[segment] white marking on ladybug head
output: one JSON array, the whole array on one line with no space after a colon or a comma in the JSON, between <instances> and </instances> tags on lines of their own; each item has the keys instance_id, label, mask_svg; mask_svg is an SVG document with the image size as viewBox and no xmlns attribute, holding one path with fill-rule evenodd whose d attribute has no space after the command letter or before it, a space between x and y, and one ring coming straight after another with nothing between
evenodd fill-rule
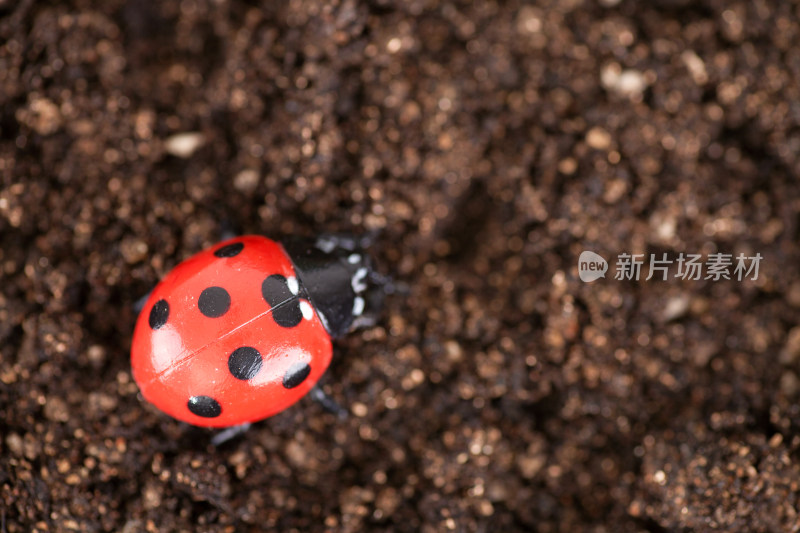
<instances>
[{"instance_id":1,"label":"white marking on ladybug head","mask_svg":"<svg viewBox=\"0 0 800 533\"><path fill-rule=\"evenodd\" d=\"M362 256L359 254L355 253L348 256L348 259L347 259L350 264L357 264L362 261Z\"/></svg>"},{"instance_id":2,"label":"white marking on ladybug head","mask_svg":"<svg viewBox=\"0 0 800 533\"><path fill-rule=\"evenodd\" d=\"M306 300L302 300L299 305L301 312L303 316L306 320L311 320L313 317L313 310L310 304Z\"/></svg>"},{"instance_id":3,"label":"white marking on ladybug head","mask_svg":"<svg viewBox=\"0 0 800 533\"><path fill-rule=\"evenodd\" d=\"M299 284L296 278L292 276L293 277L288 277L286 281L289 289L293 295L297 295L299 291Z\"/></svg>"},{"instance_id":4,"label":"white marking on ladybug head","mask_svg":"<svg viewBox=\"0 0 800 533\"><path fill-rule=\"evenodd\" d=\"M351 280L351 285L355 293L360 293L367 289L367 285L365 279L368 273L368 269L365 267L360 267L353 276Z\"/></svg>"},{"instance_id":5,"label":"white marking on ladybug head","mask_svg":"<svg viewBox=\"0 0 800 533\"><path fill-rule=\"evenodd\" d=\"M353 305L352 314L355 316L360 316L364 310L365 306L365 300L360 296L356 296L354 300Z\"/></svg>"},{"instance_id":6,"label":"white marking on ladybug head","mask_svg":"<svg viewBox=\"0 0 800 533\"><path fill-rule=\"evenodd\" d=\"M329 253L335 249L337 245L335 239L324 237L319 237L315 243L315 246L322 251L326 253Z\"/></svg>"}]
</instances>

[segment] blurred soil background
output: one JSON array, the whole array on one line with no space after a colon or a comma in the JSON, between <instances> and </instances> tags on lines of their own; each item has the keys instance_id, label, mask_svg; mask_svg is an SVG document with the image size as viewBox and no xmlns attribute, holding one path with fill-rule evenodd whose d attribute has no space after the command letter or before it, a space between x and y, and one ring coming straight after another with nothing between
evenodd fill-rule
<instances>
[{"instance_id":1,"label":"blurred soil background","mask_svg":"<svg viewBox=\"0 0 800 533\"><path fill-rule=\"evenodd\" d=\"M160 2L0 0L0 525L3 533L38 531L365 531L796 531L800 529L800 249L800 3L780 0L572 0L535 2L181 0ZM210 432L174 421L142 402L130 373L129 349L135 316L130 306L178 262L218 240L225 228L270 236L379 231L373 250L381 271L408 285L409 293L391 296L380 324L339 342L323 388L352 413L342 422L308 399L215 450ZM756 281L614 281L613 260L619 253L667 254L760 253L764 258ZM606 278L587 284L577 278L577 257L587 249L613 261Z\"/></svg>"}]
</instances>

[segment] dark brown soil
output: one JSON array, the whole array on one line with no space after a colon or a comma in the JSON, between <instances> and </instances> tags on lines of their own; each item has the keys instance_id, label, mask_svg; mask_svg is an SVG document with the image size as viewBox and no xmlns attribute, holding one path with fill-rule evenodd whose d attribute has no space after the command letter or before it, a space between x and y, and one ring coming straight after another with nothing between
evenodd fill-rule
<instances>
[{"instance_id":1,"label":"dark brown soil","mask_svg":"<svg viewBox=\"0 0 800 533\"><path fill-rule=\"evenodd\" d=\"M779 0L582 0L537 2L339 1L61 1L0 0L0 527L3 533L38 531L606 531L797 531L800 527L800 34L798 3ZM213 243L228 229L267 235L378 231L373 251L381 269L409 291L391 296L379 326L354 333L339 344L323 388L352 413L342 422L308 399L215 450L209 432L174 421L143 402L130 374L129 349L135 316L131 305L179 261ZM614 261L620 253L666 254L762 254L756 281L644 281L615 281ZM578 279L578 255L592 249L613 262L606 278L587 284Z\"/></svg>"}]
</instances>

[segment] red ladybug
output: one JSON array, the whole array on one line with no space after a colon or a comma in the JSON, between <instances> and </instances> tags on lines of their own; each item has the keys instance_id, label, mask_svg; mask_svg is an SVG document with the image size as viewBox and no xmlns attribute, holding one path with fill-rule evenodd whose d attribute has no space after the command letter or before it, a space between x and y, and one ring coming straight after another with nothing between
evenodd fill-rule
<instances>
[{"instance_id":1,"label":"red ladybug","mask_svg":"<svg viewBox=\"0 0 800 533\"><path fill-rule=\"evenodd\" d=\"M342 336L355 326L373 321L368 312L367 290L373 274L368 256L360 252L353 239L326 237L315 242L293 241L283 245L261 236L243 236L226 241L200 253L179 264L155 287L142 308L134 333L131 357L133 375L144 397L169 415L198 426L226 427L257 421L286 409L308 393L329 366L332 355L331 339Z\"/></svg>"}]
</instances>

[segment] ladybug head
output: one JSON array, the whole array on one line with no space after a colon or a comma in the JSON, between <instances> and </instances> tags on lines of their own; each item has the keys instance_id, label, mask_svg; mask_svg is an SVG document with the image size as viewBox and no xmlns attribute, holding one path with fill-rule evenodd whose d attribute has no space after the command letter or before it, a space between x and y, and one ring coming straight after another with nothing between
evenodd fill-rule
<instances>
[{"instance_id":1,"label":"ladybug head","mask_svg":"<svg viewBox=\"0 0 800 533\"><path fill-rule=\"evenodd\" d=\"M356 237L336 235L321 237L315 240L295 239L282 244L295 268L296 273L309 299L330 335L335 338L341 337L357 326L373 322L382 305L383 291L376 290L375 281L378 277L373 270L371 258L365 253L363 244Z\"/></svg>"}]
</instances>

